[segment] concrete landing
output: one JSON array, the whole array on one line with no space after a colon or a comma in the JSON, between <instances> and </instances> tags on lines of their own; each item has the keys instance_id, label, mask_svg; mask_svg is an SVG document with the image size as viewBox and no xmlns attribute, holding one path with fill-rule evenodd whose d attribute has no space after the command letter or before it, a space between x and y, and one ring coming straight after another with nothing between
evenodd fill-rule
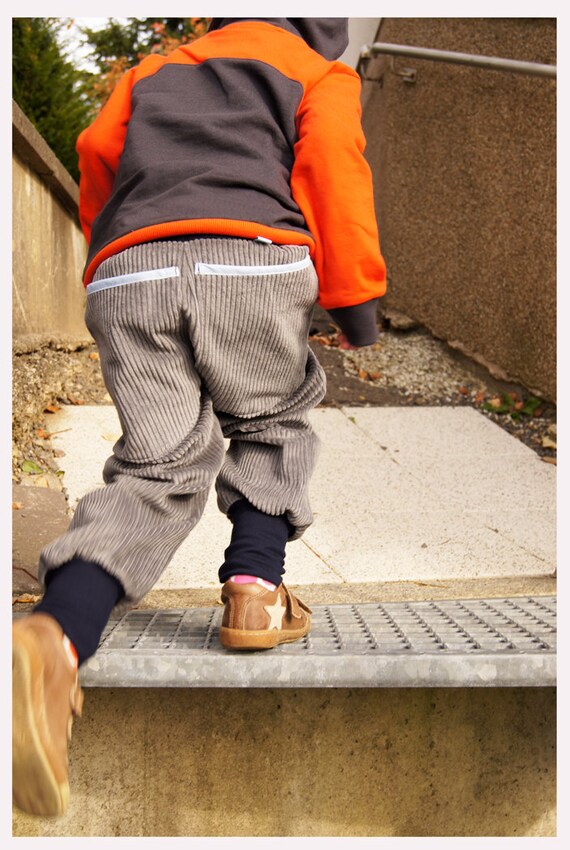
<instances>
[{"instance_id":1,"label":"concrete landing","mask_svg":"<svg viewBox=\"0 0 570 850\"><path fill-rule=\"evenodd\" d=\"M542 460L530 449L471 407L413 408L346 407L314 409L311 417L321 441L321 454L310 488L315 520L302 539L288 545L286 581L291 585L339 585L355 583L508 578L555 575L556 565L556 468ZM58 461L71 508L86 491L102 485L102 467L121 431L113 406L68 406L50 418L53 447L65 453ZM231 524L217 509L213 490L201 521L176 554L154 590L218 587L217 572L229 539Z\"/></svg>"}]
</instances>

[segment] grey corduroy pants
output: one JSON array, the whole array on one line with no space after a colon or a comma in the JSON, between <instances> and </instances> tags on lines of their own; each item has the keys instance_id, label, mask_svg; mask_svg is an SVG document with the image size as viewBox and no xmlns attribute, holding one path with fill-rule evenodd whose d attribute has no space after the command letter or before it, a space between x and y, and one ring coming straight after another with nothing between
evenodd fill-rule
<instances>
[{"instance_id":1,"label":"grey corduroy pants","mask_svg":"<svg viewBox=\"0 0 570 850\"><path fill-rule=\"evenodd\" d=\"M298 538L313 520L307 490L319 443L307 416L325 393L325 374L306 342L319 284L306 247L268 244L246 239L206 237L149 243L133 247L103 261L87 291L86 323L97 343L104 380L118 412L122 433L103 469L104 486L85 495L78 504L68 531L41 551L40 578L75 557L96 562L121 581L127 602L138 602L157 581L177 549L201 517L214 479L219 509L225 514L235 501L244 498L260 510L271 515L285 514L296 530L290 539ZM224 437L231 441L224 455Z\"/></svg>"}]
</instances>

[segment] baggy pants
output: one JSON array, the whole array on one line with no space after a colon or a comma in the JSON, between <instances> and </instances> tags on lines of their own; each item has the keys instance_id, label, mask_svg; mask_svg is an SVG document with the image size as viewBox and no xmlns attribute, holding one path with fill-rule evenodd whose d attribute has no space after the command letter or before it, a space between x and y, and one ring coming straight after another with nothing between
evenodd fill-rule
<instances>
[{"instance_id":1,"label":"baggy pants","mask_svg":"<svg viewBox=\"0 0 570 850\"><path fill-rule=\"evenodd\" d=\"M309 326L319 284L306 246L265 244L245 239L207 237L149 243L132 247L102 262L87 290L86 323L98 346L103 377L118 412L122 433L102 471L105 485L85 495L79 502L68 531L45 548L41 554L39 578L75 557L96 562L122 582L126 602L138 602L154 585L201 516L214 478L219 509L226 514L235 501L245 498L259 510L272 515L285 514L295 530L289 539L298 539L313 520L307 490L319 446L307 415L325 394L325 374L308 345ZM231 441L224 457L224 437Z\"/></svg>"}]
</instances>

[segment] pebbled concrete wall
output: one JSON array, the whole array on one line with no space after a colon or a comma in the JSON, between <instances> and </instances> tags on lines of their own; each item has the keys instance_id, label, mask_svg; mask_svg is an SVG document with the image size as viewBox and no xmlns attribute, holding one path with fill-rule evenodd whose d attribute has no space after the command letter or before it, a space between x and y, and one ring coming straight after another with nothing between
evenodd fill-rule
<instances>
[{"instance_id":1,"label":"pebbled concrete wall","mask_svg":"<svg viewBox=\"0 0 570 850\"><path fill-rule=\"evenodd\" d=\"M38 348L48 340L65 341L86 341L91 339L83 320L85 294L81 280L87 249L78 219L78 187L17 104L13 101L12 231L13 237L12 278L12 305L13 339L19 350Z\"/></svg>"},{"instance_id":2,"label":"pebbled concrete wall","mask_svg":"<svg viewBox=\"0 0 570 850\"><path fill-rule=\"evenodd\" d=\"M556 835L555 688L493 689L171 689L86 689L84 716L75 722L70 754L71 803L62 819L43 819L15 813L13 831L14 836L551 836Z\"/></svg>"},{"instance_id":3,"label":"pebbled concrete wall","mask_svg":"<svg viewBox=\"0 0 570 850\"><path fill-rule=\"evenodd\" d=\"M373 172L381 241L389 271L389 288L383 310L408 316L486 366L497 377L515 381L551 401L556 400L556 80L399 57L392 70L390 57L376 57L369 62L363 87L363 123L367 140L367 157ZM556 19L539 18L383 18L375 41L470 53L556 65ZM408 84L399 74L406 68L416 69L416 81Z\"/></svg>"}]
</instances>

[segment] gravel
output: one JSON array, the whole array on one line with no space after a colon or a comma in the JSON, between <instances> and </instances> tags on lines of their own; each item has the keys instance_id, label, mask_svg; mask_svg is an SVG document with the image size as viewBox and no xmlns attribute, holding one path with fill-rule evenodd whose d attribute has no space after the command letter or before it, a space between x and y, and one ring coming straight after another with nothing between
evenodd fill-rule
<instances>
[{"instance_id":1,"label":"gravel","mask_svg":"<svg viewBox=\"0 0 570 850\"><path fill-rule=\"evenodd\" d=\"M376 385L396 388L412 395L421 395L424 401L437 404L444 400L451 403L453 394L458 386L462 386L466 378L465 370L461 365L446 357L443 347L438 341L418 334L401 335L388 333L383 335L376 348L369 348L343 353L346 373L359 374L362 370L367 373L363 380L372 380Z\"/></svg>"},{"instance_id":2,"label":"gravel","mask_svg":"<svg viewBox=\"0 0 570 850\"><path fill-rule=\"evenodd\" d=\"M323 311L317 313L311 333L311 345L326 369L329 387L325 404L377 404L409 406L472 406L537 453L546 462L556 464L556 405L535 396L518 383L497 380L486 369L421 328L396 330L387 321L376 345L352 351L338 349L338 331Z\"/></svg>"}]
</instances>

